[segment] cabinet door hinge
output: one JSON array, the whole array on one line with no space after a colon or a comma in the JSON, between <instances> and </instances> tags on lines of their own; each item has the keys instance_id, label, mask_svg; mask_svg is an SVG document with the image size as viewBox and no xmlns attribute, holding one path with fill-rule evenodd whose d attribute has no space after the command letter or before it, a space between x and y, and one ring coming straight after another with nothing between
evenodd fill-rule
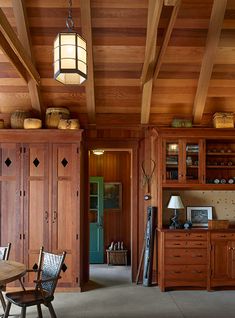
<instances>
[{"instance_id":1,"label":"cabinet door hinge","mask_svg":"<svg viewBox=\"0 0 235 318\"><path fill-rule=\"evenodd\" d=\"M79 155L79 148L77 146L77 152Z\"/></svg>"},{"instance_id":2,"label":"cabinet door hinge","mask_svg":"<svg viewBox=\"0 0 235 318\"><path fill-rule=\"evenodd\" d=\"M76 277L76 283L78 283L78 277Z\"/></svg>"},{"instance_id":3,"label":"cabinet door hinge","mask_svg":"<svg viewBox=\"0 0 235 318\"><path fill-rule=\"evenodd\" d=\"M78 189L76 193L77 197L79 196L79 192Z\"/></svg>"},{"instance_id":4,"label":"cabinet door hinge","mask_svg":"<svg viewBox=\"0 0 235 318\"><path fill-rule=\"evenodd\" d=\"M20 196L22 196L22 191L20 189Z\"/></svg>"},{"instance_id":5,"label":"cabinet door hinge","mask_svg":"<svg viewBox=\"0 0 235 318\"><path fill-rule=\"evenodd\" d=\"M23 147L23 153L26 153L26 149L27 148Z\"/></svg>"},{"instance_id":6,"label":"cabinet door hinge","mask_svg":"<svg viewBox=\"0 0 235 318\"><path fill-rule=\"evenodd\" d=\"M76 240L78 240L78 234L76 234Z\"/></svg>"},{"instance_id":7,"label":"cabinet door hinge","mask_svg":"<svg viewBox=\"0 0 235 318\"><path fill-rule=\"evenodd\" d=\"M22 238L22 234L20 234L19 238L20 236L20 241Z\"/></svg>"},{"instance_id":8,"label":"cabinet door hinge","mask_svg":"<svg viewBox=\"0 0 235 318\"><path fill-rule=\"evenodd\" d=\"M20 153L22 153L22 147L20 147Z\"/></svg>"}]
</instances>

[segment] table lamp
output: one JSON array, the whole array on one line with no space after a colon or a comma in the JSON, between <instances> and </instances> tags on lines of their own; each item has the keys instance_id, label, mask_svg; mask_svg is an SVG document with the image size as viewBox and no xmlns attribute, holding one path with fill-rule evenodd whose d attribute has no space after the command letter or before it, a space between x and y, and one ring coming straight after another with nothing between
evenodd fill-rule
<instances>
[{"instance_id":1,"label":"table lamp","mask_svg":"<svg viewBox=\"0 0 235 318\"><path fill-rule=\"evenodd\" d=\"M172 222L170 226L169 227L170 229L174 229L181 228L181 224L178 221L178 210L180 209L184 209L184 206L181 199L179 195L172 195L168 204L167 208L172 209L174 209L174 215L172 219L171 220Z\"/></svg>"}]
</instances>

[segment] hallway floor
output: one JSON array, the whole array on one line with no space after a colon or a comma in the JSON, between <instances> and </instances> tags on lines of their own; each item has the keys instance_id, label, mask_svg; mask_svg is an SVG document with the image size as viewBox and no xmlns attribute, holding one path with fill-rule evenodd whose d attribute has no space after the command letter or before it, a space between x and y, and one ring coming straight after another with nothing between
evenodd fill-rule
<instances>
[{"instance_id":1,"label":"hallway floor","mask_svg":"<svg viewBox=\"0 0 235 318\"><path fill-rule=\"evenodd\" d=\"M208 292L206 291L174 291L162 293L158 287L144 287L140 285L130 284L130 267L120 266L92 265L90 271L91 277L91 281L88 286L88 291L81 293L56 293L53 304L58 318L112 318L125 318L129 317L134 318L230 318L235 318L235 291ZM29 308L27 318L37 317L35 308ZM43 308L43 318L50 317L46 309Z\"/></svg>"}]
</instances>

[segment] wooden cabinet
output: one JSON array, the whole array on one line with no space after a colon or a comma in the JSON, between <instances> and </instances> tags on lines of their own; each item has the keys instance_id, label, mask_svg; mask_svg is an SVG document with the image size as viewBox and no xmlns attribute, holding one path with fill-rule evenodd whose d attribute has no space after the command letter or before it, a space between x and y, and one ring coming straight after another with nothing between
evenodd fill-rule
<instances>
[{"instance_id":1,"label":"wooden cabinet","mask_svg":"<svg viewBox=\"0 0 235 318\"><path fill-rule=\"evenodd\" d=\"M206 182L210 184L235 184L235 141L227 140L220 141L216 140L207 140L206 143Z\"/></svg>"},{"instance_id":2,"label":"wooden cabinet","mask_svg":"<svg viewBox=\"0 0 235 318\"><path fill-rule=\"evenodd\" d=\"M226 286L235 286L235 233L229 232L221 232L217 233L212 233L211 236L211 280L210 287L212 288Z\"/></svg>"},{"instance_id":3,"label":"wooden cabinet","mask_svg":"<svg viewBox=\"0 0 235 318\"><path fill-rule=\"evenodd\" d=\"M207 284L207 276L208 267L207 269L208 259L208 251L207 244L208 246L207 232L203 230L190 231L180 230L166 230L161 232L161 240L163 257L160 266L160 287L163 292L167 288L187 286L188 287L197 287L206 288Z\"/></svg>"},{"instance_id":4,"label":"wooden cabinet","mask_svg":"<svg viewBox=\"0 0 235 318\"><path fill-rule=\"evenodd\" d=\"M12 244L10 259L24 262L29 268L37 261L40 246L44 246L48 250L58 253L66 249L66 261L67 269L58 285L65 287L78 287L80 282L80 263L81 255L79 254L82 242L82 234L80 230L80 220L83 216L80 204L80 150L81 132L72 132L41 130L37 132L22 131L17 134L13 131L9 131L8 138L17 142L4 142L4 135L1 144L1 174L0 178L1 186L0 190L1 196L1 244L6 244L9 240ZM26 280L30 285L33 276Z\"/></svg>"},{"instance_id":5,"label":"wooden cabinet","mask_svg":"<svg viewBox=\"0 0 235 318\"><path fill-rule=\"evenodd\" d=\"M203 147L204 149L204 141L201 139L193 139L195 138L185 139L183 138L179 139L163 138L163 183L167 184L188 183L203 183L205 178L203 162L204 162L203 155L204 157Z\"/></svg>"}]
</instances>

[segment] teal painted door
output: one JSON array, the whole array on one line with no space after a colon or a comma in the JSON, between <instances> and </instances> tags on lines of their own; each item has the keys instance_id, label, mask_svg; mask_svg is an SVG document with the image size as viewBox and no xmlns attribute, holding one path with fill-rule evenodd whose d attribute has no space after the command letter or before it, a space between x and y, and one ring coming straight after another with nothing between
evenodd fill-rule
<instances>
[{"instance_id":1,"label":"teal painted door","mask_svg":"<svg viewBox=\"0 0 235 318\"><path fill-rule=\"evenodd\" d=\"M104 252L103 229L103 177L90 177L90 197L89 195L90 201L89 217L90 237L90 241L89 260L91 264L100 264L104 263Z\"/></svg>"}]
</instances>

